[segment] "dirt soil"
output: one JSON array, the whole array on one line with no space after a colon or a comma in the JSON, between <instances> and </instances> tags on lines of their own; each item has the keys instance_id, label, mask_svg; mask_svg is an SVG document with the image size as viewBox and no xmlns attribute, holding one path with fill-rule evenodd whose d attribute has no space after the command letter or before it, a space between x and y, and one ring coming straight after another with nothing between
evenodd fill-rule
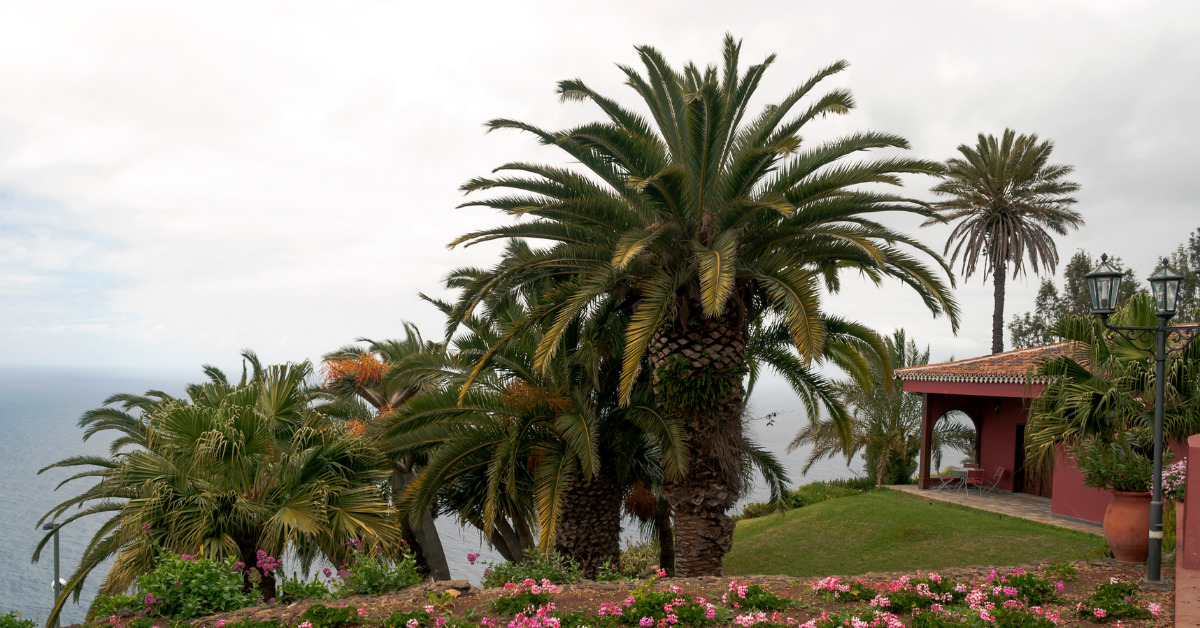
<instances>
[{"instance_id":1,"label":"dirt soil","mask_svg":"<svg viewBox=\"0 0 1200 628\"><path fill-rule=\"evenodd\" d=\"M310 605L320 603L330 606L351 606L365 610L363 625L379 624L396 610L413 610L428 604L431 593L449 600L444 608L458 616L474 610L480 616L496 616L488 610L491 602L503 593L499 588L481 591L464 580L433 583L375 596L353 596L326 602L301 601L288 605L269 604L197 619L189 623L198 628L213 628L217 621L277 621L294 627L302 622L301 616ZM784 614L802 623L827 611L834 613L850 611L853 606L826 601L812 592L811 585L817 578L756 575L734 577L662 578L655 583L655 589L664 590L671 585L679 585L686 594L703 596L718 601L732 580L756 584L773 593L795 600L794 608ZM1144 566L1119 564L1110 558L1096 561L1071 563L1078 569L1077 579L1066 582L1060 602L1046 607L1062 611L1060 626L1097 626L1079 618L1075 612L1075 604L1086 599L1097 585L1115 577L1124 582L1136 582L1145 574ZM594 614L602 602L618 603L638 586L638 582L600 582L583 581L573 585L560 585L560 592L553 597L559 614L579 612ZM1131 627L1153 626L1165 627L1174 625L1174 590L1159 592L1143 592L1143 598L1160 604L1163 614L1150 620L1127 620L1123 625ZM956 580L982 580L993 570L990 566L937 570L942 576ZM875 572L860 575L855 578L874 583L885 583L912 572ZM1024 565L1028 571L1039 572L1044 565ZM1173 579L1173 568L1164 568L1162 577ZM906 624L910 617L902 616ZM1012 568L1001 568L1006 573Z\"/></svg>"}]
</instances>

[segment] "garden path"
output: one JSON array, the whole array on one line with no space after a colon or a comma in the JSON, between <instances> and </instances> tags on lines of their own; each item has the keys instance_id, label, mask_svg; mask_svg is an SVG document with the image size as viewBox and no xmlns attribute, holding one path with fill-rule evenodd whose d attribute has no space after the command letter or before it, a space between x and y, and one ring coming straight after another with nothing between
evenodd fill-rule
<instances>
[{"instance_id":1,"label":"garden path","mask_svg":"<svg viewBox=\"0 0 1200 628\"><path fill-rule=\"evenodd\" d=\"M982 495L965 493L951 489L941 491L921 490L915 485L891 485L886 488L906 493L929 500L946 502L1039 522L1067 529L1099 535L1103 534L1102 525L1051 514L1051 498L1018 493L1013 493L1001 491Z\"/></svg>"}]
</instances>

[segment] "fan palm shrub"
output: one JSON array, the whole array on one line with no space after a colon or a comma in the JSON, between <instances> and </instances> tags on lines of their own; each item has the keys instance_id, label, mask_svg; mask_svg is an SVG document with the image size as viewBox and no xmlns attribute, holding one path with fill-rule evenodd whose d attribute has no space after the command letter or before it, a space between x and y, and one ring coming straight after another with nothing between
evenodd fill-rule
<instances>
[{"instance_id":1,"label":"fan palm shrub","mask_svg":"<svg viewBox=\"0 0 1200 628\"><path fill-rule=\"evenodd\" d=\"M1054 326L1053 333L1071 343L1071 350L1063 355L1043 360L1031 376L1046 383L1041 394L1032 403L1026 435L1027 465L1036 472L1049 473L1059 446L1071 448L1090 436L1105 438L1125 430L1151 430L1154 423L1154 362L1146 359L1148 355L1123 336L1108 333L1102 322L1094 317L1067 316ZM1200 431L1200 343L1191 342L1185 345L1174 343L1168 355L1164 384L1164 442L1181 441ZM1154 302L1149 294L1137 294L1108 319L1112 325L1154 327L1157 322Z\"/></svg>"},{"instance_id":2,"label":"fan palm shrub","mask_svg":"<svg viewBox=\"0 0 1200 628\"><path fill-rule=\"evenodd\" d=\"M142 396L114 395L100 408L85 413L80 421L85 439L102 432L116 432L109 456L72 456L44 468L80 469L60 485L91 478L96 483L56 506L43 517L69 525L85 516L109 516L92 538L51 613L52 621L70 594L78 596L85 579L108 559L114 560L99 590L103 595L127 591L139 576L154 568L158 548L214 559L236 558L249 569L256 568L260 556L278 557L290 549L306 566L319 557L340 565L347 553L347 541L358 538L394 553L401 546L392 510L379 486L386 478L384 461L370 442L312 408L317 390L307 382L313 373L308 362L262 368L253 354L244 354L253 367L253 375L232 386L218 369L206 367L210 382L187 387L187 398L175 398L155 390ZM266 573L259 583L262 598L274 597L274 578ZM40 541L33 557L36 562L50 534ZM60 519L76 506L80 511Z\"/></svg>"},{"instance_id":3,"label":"fan palm shrub","mask_svg":"<svg viewBox=\"0 0 1200 628\"><path fill-rule=\"evenodd\" d=\"M878 281L893 278L912 288L934 314L948 314L956 328L958 307L949 291L949 270L935 252L873 218L878 214L901 213L939 219L926 204L885 190L909 174L940 174L940 163L903 157L866 158L865 151L908 148L906 140L890 133L862 132L823 143L806 144L800 134L812 120L849 112L855 104L848 90L838 88L812 98L819 83L848 67L845 62L834 63L758 114L750 113L750 101L774 56L743 71L739 64L741 44L727 36L722 66L673 68L653 47L636 48L646 71L620 66L649 115L649 119L574 79L558 83L563 101L585 101L599 108L606 119L554 132L518 120L494 119L488 129L526 131L544 145L561 149L580 169L520 162L500 165L495 176L475 178L462 187L468 193L495 191L497 195L467 201L466 205L490 207L524 220L464 235L453 243L468 245L499 239L535 240L542 248L509 249L497 267L471 277L449 321L452 330L495 293L521 292L545 280L555 285L538 307L506 332L512 339L544 326L533 360L537 371L549 370L571 327L601 311L605 301L628 313L620 376L620 404L630 404L645 366L658 407L685 427L693 457L686 475L668 478L663 490L675 513L678 572L683 575L717 574L732 542L733 523L726 513L742 492L740 467L748 332L753 324L779 325L804 366L823 355L830 335L820 299L825 290L839 290L844 270Z\"/></svg>"},{"instance_id":4,"label":"fan palm shrub","mask_svg":"<svg viewBox=\"0 0 1200 628\"><path fill-rule=\"evenodd\" d=\"M1058 262L1058 253L1051 234L1063 235L1084 223L1082 216L1070 206L1077 201L1070 195L1079 190L1079 185L1065 179L1073 170L1072 166L1048 163L1054 142L1039 141L1036 134L1020 135L1007 128L1001 139L980 133L975 146L959 145L961 157L947 160L945 179L932 188L933 193L950 198L936 205L940 218L956 223L947 241L945 253L953 246L952 265L961 255L963 275L969 278L979 268L991 272L994 289L994 306L992 332L992 353L1004 351L1003 315L1007 269L1011 266L1014 278L1024 272L1027 261L1035 275L1043 268L1052 274Z\"/></svg>"}]
</instances>

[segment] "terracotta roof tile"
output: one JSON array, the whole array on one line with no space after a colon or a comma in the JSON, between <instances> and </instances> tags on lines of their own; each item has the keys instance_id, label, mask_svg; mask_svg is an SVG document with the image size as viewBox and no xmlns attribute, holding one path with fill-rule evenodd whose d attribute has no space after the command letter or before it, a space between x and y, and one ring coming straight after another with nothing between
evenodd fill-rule
<instances>
[{"instance_id":1,"label":"terracotta roof tile","mask_svg":"<svg viewBox=\"0 0 1200 628\"><path fill-rule=\"evenodd\" d=\"M1039 360L1068 354L1072 343L1066 342L1059 342L1053 344L1008 351L980 357L941 363L901 368L894 371L895 375L903 381L929 381L975 383L995 383L1016 384L1029 382L1034 383L1042 383L1041 378L1026 380Z\"/></svg>"}]
</instances>

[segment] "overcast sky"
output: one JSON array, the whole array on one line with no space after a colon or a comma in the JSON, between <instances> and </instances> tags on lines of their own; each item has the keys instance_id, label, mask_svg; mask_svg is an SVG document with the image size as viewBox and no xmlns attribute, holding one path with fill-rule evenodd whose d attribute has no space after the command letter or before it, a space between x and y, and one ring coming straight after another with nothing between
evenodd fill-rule
<instances>
[{"instance_id":1,"label":"overcast sky","mask_svg":"<svg viewBox=\"0 0 1200 628\"><path fill-rule=\"evenodd\" d=\"M809 142L868 128L907 136L917 156L943 161L980 132L1000 134L1006 126L1055 141L1054 161L1073 165L1086 227L1057 242L1064 261L1078 248L1120 255L1144 277L1155 256L1170 251L1199 225L1200 2L757 2L331 3L153 2L4 2L0 10L0 364L196 370L200 363L233 364L241 347L253 348L268 362L313 358L360 337L398 336L406 319L440 337L441 320L416 294L439 294L442 279L452 267L493 263L497 248L446 249L446 242L469 230L504 220L489 209L459 209L459 184L510 160L562 161L559 154L515 133L484 134L483 121L508 116L554 129L599 116L583 104L557 102L555 81L575 77L630 104L634 96L614 64L636 64L636 44L655 45L674 62L717 63L725 31L744 39L744 64L777 52L778 60L764 78L756 107L778 98L829 62L847 58L852 67L826 85L852 88L860 107L850 115L814 123L804 134ZM937 359L978 356L990 350L991 287L978 276L958 284L964 324L956 338L945 319L933 319L911 292L896 286L852 286L826 303L829 310L887 331L902 326ZM1006 315L1031 308L1037 281L1011 281ZM949 229L919 229L912 220L897 222L940 251ZM907 189L927 199L930 180L913 178Z\"/></svg>"}]
</instances>

